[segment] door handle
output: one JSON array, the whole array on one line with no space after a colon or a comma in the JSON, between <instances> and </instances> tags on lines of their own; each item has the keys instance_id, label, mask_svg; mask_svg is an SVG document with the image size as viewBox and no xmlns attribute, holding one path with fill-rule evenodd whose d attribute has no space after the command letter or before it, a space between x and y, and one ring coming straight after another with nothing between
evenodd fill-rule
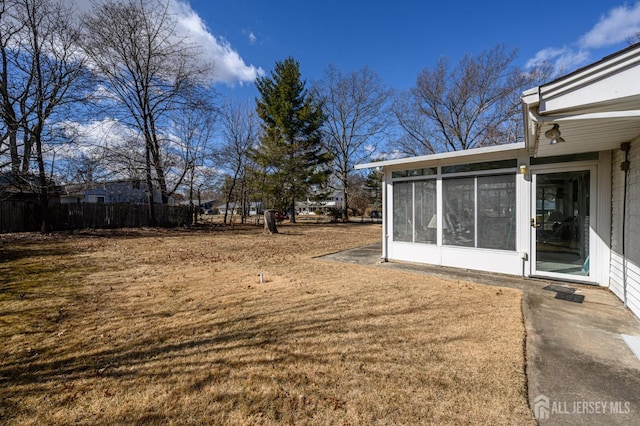
<instances>
[{"instance_id":1,"label":"door handle","mask_svg":"<svg viewBox=\"0 0 640 426\"><path fill-rule=\"evenodd\" d=\"M530 226L535 228L536 227L535 218L531 218L530 221Z\"/></svg>"}]
</instances>

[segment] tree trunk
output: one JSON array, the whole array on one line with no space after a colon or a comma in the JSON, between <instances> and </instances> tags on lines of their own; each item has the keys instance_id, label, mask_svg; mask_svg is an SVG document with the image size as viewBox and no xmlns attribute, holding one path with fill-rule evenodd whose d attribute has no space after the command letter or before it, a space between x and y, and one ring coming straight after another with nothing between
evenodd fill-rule
<instances>
[{"instance_id":1,"label":"tree trunk","mask_svg":"<svg viewBox=\"0 0 640 426\"><path fill-rule=\"evenodd\" d=\"M154 203L154 190L152 177L151 172L151 168L149 147L147 145L146 150L146 182L149 194L148 200L149 210L149 214L150 226L156 226L157 222L155 214Z\"/></svg>"},{"instance_id":2,"label":"tree trunk","mask_svg":"<svg viewBox=\"0 0 640 426\"><path fill-rule=\"evenodd\" d=\"M264 232L266 233L273 234L277 234L278 232L276 225L275 210L266 210L264 213Z\"/></svg>"},{"instance_id":3,"label":"tree trunk","mask_svg":"<svg viewBox=\"0 0 640 426\"><path fill-rule=\"evenodd\" d=\"M20 174L20 163L21 163L18 151L17 136L18 129L18 125L12 122L9 126L9 144L10 148L11 168L14 179L17 181L17 179Z\"/></svg>"},{"instance_id":4,"label":"tree trunk","mask_svg":"<svg viewBox=\"0 0 640 426\"><path fill-rule=\"evenodd\" d=\"M348 192L346 187L343 182L342 193L342 203L341 207L342 213L342 221L347 222L349 218L348 213Z\"/></svg>"},{"instance_id":5,"label":"tree trunk","mask_svg":"<svg viewBox=\"0 0 640 426\"><path fill-rule=\"evenodd\" d=\"M44 161L42 151L42 143L40 137L36 136L37 159L39 180L40 192L40 198L42 219L41 224L41 233L46 233L50 231L49 214L49 200L48 183L46 178L46 174L44 166Z\"/></svg>"},{"instance_id":6,"label":"tree trunk","mask_svg":"<svg viewBox=\"0 0 640 426\"><path fill-rule=\"evenodd\" d=\"M233 192L235 188L237 176L237 170L233 178L228 192L226 195L226 202L225 211L223 219L223 224L226 225L227 223L227 218L230 202L233 195Z\"/></svg>"},{"instance_id":7,"label":"tree trunk","mask_svg":"<svg viewBox=\"0 0 640 426\"><path fill-rule=\"evenodd\" d=\"M168 204L168 194L164 168L161 155L160 144L157 137L155 125L155 120L152 114L149 114L148 119L148 129L145 133L146 144L148 145L150 149L151 159L153 163L153 167L155 171L157 183L158 184L161 196L161 203L164 205Z\"/></svg>"},{"instance_id":8,"label":"tree trunk","mask_svg":"<svg viewBox=\"0 0 640 426\"><path fill-rule=\"evenodd\" d=\"M194 177L193 168L190 173L189 188L189 193L190 221L189 226L197 224L199 207L196 211L193 200L194 196L194 189L193 185Z\"/></svg>"},{"instance_id":9,"label":"tree trunk","mask_svg":"<svg viewBox=\"0 0 640 426\"><path fill-rule=\"evenodd\" d=\"M246 224L249 212L247 207L249 203L248 203L246 195L246 183L245 179L241 179L241 190L242 210L241 223Z\"/></svg>"}]
</instances>

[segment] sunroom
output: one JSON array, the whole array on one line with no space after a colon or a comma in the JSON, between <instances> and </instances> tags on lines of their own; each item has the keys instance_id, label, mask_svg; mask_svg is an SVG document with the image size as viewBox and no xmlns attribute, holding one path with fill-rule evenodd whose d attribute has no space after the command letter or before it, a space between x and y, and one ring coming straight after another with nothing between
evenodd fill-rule
<instances>
[{"instance_id":1,"label":"sunroom","mask_svg":"<svg viewBox=\"0 0 640 426\"><path fill-rule=\"evenodd\" d=\"M547 84L527 90L522 97L525 142L476 149L362 164L355 168L377 168L383 172L383 213L382 258L485 271L574 281L609 286L636 314L640 316L640 214L640 168L640 44L636 44Z\"/></svg>"},{"instance_id":2,"label":"sunroom","mask_svg":"<svg viewBox=\"0 0 640 426\"><path fill-rule=\"evenodd\" d=\"M542 275L562 277L569 275L580 281L596 281L590 262L590 246L598 247L597 237L590 233L595 200L590 195L590 188L597 186L596 174L589 171L597 168L602 160L598 152L541 159L531 158L523 143L373 163L359 167L378 167L384 170L383 258L518 275ZM540 243L537 250L531 251L531 233ZM531 185L534 178L540 190L533 193ZM560 174L539 173L560 168Z\"/></svg>"}]
</instances>

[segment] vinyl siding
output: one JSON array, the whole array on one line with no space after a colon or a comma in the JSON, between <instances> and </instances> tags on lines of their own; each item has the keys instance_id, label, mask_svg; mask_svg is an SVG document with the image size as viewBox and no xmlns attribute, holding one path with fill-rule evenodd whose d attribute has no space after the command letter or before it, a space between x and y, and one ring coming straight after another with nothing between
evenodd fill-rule
<instances>
[{"instance_id":1,"label":"vinyl siding","mask_svg":"<svg viewBox=\"0 0 640 426\"><path fill-rule=\"evenodd\" d=\"M631 150L629 154L630 166L628 181L626 216L626 236L625 240L626 250L626 299L628 307L636 316L640 317L640 142L637 141L631 144ZM621 150L614 150L612 157L612 219L610 277L609 282L610 288L621 300L625 301L624 278L624 267L622 253L622 245L624 178L624 173L620 168L620 164L624 161L625 155Z\"/></svg>"}]
</instances>

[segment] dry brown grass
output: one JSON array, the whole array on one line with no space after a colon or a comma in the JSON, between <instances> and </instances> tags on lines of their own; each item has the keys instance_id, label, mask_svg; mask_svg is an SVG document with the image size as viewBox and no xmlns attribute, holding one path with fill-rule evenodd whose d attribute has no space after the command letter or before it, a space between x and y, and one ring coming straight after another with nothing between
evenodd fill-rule
<instances>
[{"instance_id":1,"label":"dry brown grass","mask_svg":"<svg viewBox=\"0 0 640 426\"><path fill-rule=\"evenodd\" d=\"M523 353L524 336L518 291L443 280L367 266L334 263L312 257L377 241L380 236L380 225L342 225L282 226L280 235L264 235L259 228L205 232L183 231L126 231L41 237L37 235L0 236L0 336L0 422L10 424L288 424L398 424L443 423L525 424L534 422L527 405ZM263 272L266 282L259 284L259 273Z\"/></svg>"}]
</instances>

